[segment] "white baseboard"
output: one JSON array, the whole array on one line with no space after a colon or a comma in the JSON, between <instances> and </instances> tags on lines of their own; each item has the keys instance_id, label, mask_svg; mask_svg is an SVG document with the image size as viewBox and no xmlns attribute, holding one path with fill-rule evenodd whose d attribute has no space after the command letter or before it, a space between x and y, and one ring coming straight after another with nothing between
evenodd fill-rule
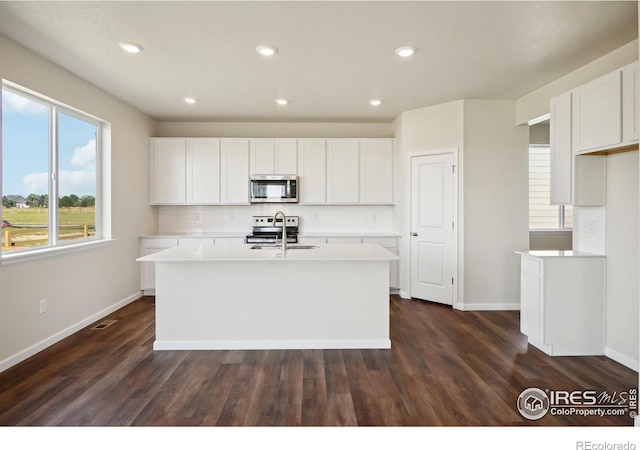
<instances>
[{"instance_id":1,"label":"white baseboard","mask_svg":"<svg viewBox=\"0 0 640 450\"><path fill-rule=\"evenodd\" d=\"M401 298L406 299L411 299L412 297L405 291L401 290L400 289L398 293Z\"/></svg>"},{"instance_id":2,"label":"white baseboard","mask_svg":"<svg viewBox=\"0 0 640 450\"><path fill-rule=\"evenodd\" d=\"M605 348L604 354L611 359L637 372L639 369L639 364L638 360L635 360L625 355L610 348L606 347Z\"/></svg>"},{"instance_id":3,"label":"white baseboard","mask_svg":"<svg viewBox=\"0 0 640 450\"><path fill-rule=\"evenodd\" d=\"M96 321L142 297L142 292L138 292L126 298L86 318L46 338L15 354L1 361L0 362L0 372L2 372L56 343Z\"/></svg>"},{"instance_id":4,"label":"white baseboard","mask_svg":"<svg viewBox=\"0 0 640 450\"><path fill-rule=\"evenodd\" d=\"M456 309L464 311L503 311L520 310L520 303L459 303L452 306Z\"/></svg>"},{"instance_id":5,"label":"white baseboard","mask_svg":"<svg viewBox=\"0 0 640 450\"><path fill-rule=\"evenodd\" d=\"M153 350L260 350L283 349L387 349L391 348L391 341L388 339L365 339L363 340L242 340L234 341L230 340L218 341L168 341L156 340L153 345Z\"/></svg>"}]
</instances>

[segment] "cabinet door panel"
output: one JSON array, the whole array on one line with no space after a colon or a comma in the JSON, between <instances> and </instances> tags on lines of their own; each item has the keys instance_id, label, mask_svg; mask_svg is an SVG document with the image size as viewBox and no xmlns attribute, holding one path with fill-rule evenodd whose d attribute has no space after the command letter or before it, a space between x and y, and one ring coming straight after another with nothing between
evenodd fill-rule
<instances>
[{"instance_id":1,"label":"cabinet door panel","mask_svg":"<svg viewBox=\"0 0 640 450\"><path fill-rule=\"evenodd\" d=\"M631 142L639 140L639 122L638 111L639 89L639 66L637 62L623 68L623 86L622 90L623 112L623 142Z\"/></svg>"},{"instance_id":2,"label":"cabinet door panel","mask_svg":"<svg viewBox=\"0 0 640 450\"><path fill-rule=\"evenodd\" d=\"M571 146L571 93L567 93L558 97L552 99L550 103L550 133L551 167L550 203L556 205L562 204L566 205L572 203L572 162L573 154Z\"/></svg>"},{"instance_id":3,"label":"cabinet door panel","mask_svg":"<svg viewBox=\"0 0 640 450\"><path fill-rule=\"evenodd\" d=\"M533 340L540 341L541 307L542 300L541 295L541 279L525 273L521 273L521 332Z\"/></svg>"},{"instance_id":4,"label":"cabinet door panel","mask_svg":"<svg viewBox=\"0 0 640 450\"><path fill-rule=\"evenodd\" d=\"M179 138L151 139L151 178L152 204L184 204L186 200L186 157L185 150L186 140Z\"/></svg>"},{"instance_id":5,"label":"cabinet door panel","mask_svg":"<svg viewBox=\"0 0 640 450\"><path fill-rule=\"evenodd\" d=\"M622 141L621 94L621 72L617 71L599 78L578 88L573 91L572 130L572 141L574 153L578 153L618 144Z\"/></svg>"},{"instance_id":6,"label":"cabinet door panel","mask_svg":"<svg viewBox=\"0 0 640 450\"><path fill-rule=\"evenodd\" d=\"M266 174L275 174L275 144L273 139L253 139L251 142L250 161L251 169L251 175L255 174L259 175Z\"/></svg>"},{"instance_id":7,"label":"cabinet door panel","mask_svg":"<svg viewBox=\"0 0 640 450\"><path fill-rule=\"evenodd\" d=\"M187 139L187 203L192 204L220 204L220 144L218 139Z\"/></svg>"},{"instance_id":8,"label":"cabinet door panel","mask_svg":"<svg viewBox=\"0 0 640 450\"><path fill-rule=\"evenodd\" d=\"M297 175L297 139L279 139L275 141L275 173L281 175Z\"/></svg>"},{"instance_id":9,"label":"cabinet door panel","mask_svg":"<svg viewBox=\"0 0 640 450\"><path fill-rule=\"evenodd\" d=\"M325 140L321 139L302 139L298 141L298 172L300 188L299 197L300 203L315 204L319 204L326 203L326 155Z\"/></svg>"},{"instance_id":10,"label":"cabinet door panel","mask_svg":"<svg viewBox=\"0 0 640 450\"><path fill-rule=\"evenodd\" d=\"M346 140L329 140L327 144L327 203L359 203L359 145L358 140L352 139Z\"/></svg>"},{"instance_id":11,"label":"cabinet door panel","mask_svg":"<svg viewBox=\"0 0 640 450\"><path fill-rule=\"evenodd\" d=\"M389 204L393 202L393 141L385 139L364 139L360 141L360 203L369 204Z\"/></svg>"},{"instance_id":12,"label":"cabinet door panel","mask_svg":"<svg viewBox=\"0 0 640 450\"><path fill-rule=\"evenodd\" d=\"M226 204L249 204L249 139L223 139L221 142L221 203Z\"/></svg>"}]
</instances>

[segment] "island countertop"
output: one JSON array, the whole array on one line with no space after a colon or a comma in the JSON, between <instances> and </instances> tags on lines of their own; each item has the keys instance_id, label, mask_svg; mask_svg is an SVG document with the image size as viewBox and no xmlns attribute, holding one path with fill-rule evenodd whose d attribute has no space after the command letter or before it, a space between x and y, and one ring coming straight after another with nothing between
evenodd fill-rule
<instances>
[{"instance_id":1,"label":"island countertop","mask_svg":"<svg viewBox=\"0 0 640 450\"><path fill-rule=\"evenodd\" d=\"M295 244L291 244L284 257L283 256L280 247L267 247L260 249L252 249L253 244L224 244L220 245L206 244L195 244L175 247L136 259L142 262L177 262L220 261L270 261L274 262L293 261L388 261L399 260L398 256L376 244L321 244L312 249L297 249Z\"/></svg>"}]
</instances>

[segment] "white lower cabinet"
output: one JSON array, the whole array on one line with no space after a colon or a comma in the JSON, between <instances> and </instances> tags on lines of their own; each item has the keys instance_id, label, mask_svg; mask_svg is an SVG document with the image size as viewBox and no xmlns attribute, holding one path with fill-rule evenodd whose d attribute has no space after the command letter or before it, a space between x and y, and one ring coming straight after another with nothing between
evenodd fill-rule
<instances>
[{"instance_id":1,"label":"white lower cabinet","mask_svg":"<svg viewBox=\"0 0 640 450\"><path fill-rule=\"evenodd\" d=\"M600 355L604 354L605 256L539 256L524 251L521 255L521 307L520 312L521 332L527 336L529 343L552 356L567 356Z\"/></svg>"}]
</instances>

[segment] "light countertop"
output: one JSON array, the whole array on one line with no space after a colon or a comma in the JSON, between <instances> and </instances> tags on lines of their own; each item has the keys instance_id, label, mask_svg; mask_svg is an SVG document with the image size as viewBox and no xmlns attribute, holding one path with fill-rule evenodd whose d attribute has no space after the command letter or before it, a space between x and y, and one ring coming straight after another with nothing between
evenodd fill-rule
<instances>
[{"instance_id":1,"label":"light countertop","mask_svg":"<svg viewBox=\"0 0 640 450\"><path fill-rule=\"evenodd\" d=\"M538 250L534 251L516 251L515 253L525 256L540 258L556 258L560 257L569 258L605 258L605 255L577 251L567 250Z\"/></svg>"},{"instance_id":2,"label":"light countertop","mask_svg":"<svg viewBox=\"0 0 640 450\"><path fill-rule=\"evenodd\" d=\"M244 238L250 231L241 232L235 231L225 231L203 232L193 231L195 232L165 232L140 236L143 238L217 238Z\"/></svg>"},{"instance_id":3,"label":"light countertop","mask_svg":"<svg viewBox=\"0 0 640 450\"><path fill-rule=\"evenodd\" d=\"M251 249L252 244L224 244L220 245L206 244L195 244L171 248L139 258L136 261L149 262L194 262L237 261L390 261L400 259L396 255L376 244L320 244L317 249L288 249L284 258L279 248ZM295 248L295 243L290 246Z\"/></svg>"},{"instance_id":4,"label":"light countertop","mask_svg":"<svg viewBox=\"0 0 640 450\"><path fill-rule=\"evenodd\" d=\"M302 238L313 237L347 237L382 238L399 238L400 234L387 231L300 231L297 236ZM168 232L144 235L143 238L162 238L167 237L174 238L196 238L201 237L205 238L228 237L239 237L243 238L252 231L249 227L246 231L204 231L182 232Z\"/></svg>"},{"instance_id":5,"label":"light countertop","mask_svg":"<svg viewBox=\"0 0 640 450\"><path fill-rule=\"evenodd\" d=\"M242 238L251 233L251 228L244 231L227 231L187 232L164 232L140 236L144 238L207 238ZM317 231L301 231L297 234L299 238L307 238L342 237L348 238L352 237L373 238L401 238L400 234L391 232L373 232L369 231L365 232L351 232L333 231L327 232Z\"/></svg>"}]
</instances>

